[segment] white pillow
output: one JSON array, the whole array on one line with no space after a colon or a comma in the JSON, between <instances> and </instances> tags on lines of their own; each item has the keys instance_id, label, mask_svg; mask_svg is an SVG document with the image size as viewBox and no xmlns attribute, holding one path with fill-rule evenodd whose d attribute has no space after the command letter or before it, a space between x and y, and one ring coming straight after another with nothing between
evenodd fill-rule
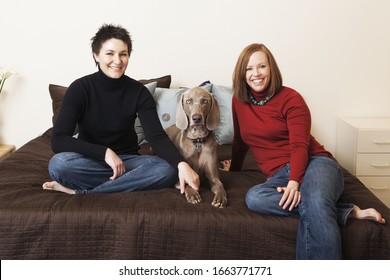
<instances>
[{"instance_id":1,"label":"white pillow","mask_svg":"<svg viewBox=\"0 0 390 280\"><path fill-rule=\"evenodd\" d=\"M152 95L153 95L155 91L157 86L157 82L152 82L144 85L149 91Z\"/></svg>"},{"instance_id":2,"label":"white pillow","mask_svg":"<svg viewBox=\"0 0 390 280\"><path fill-rule=\"evenodd\" d=\"M170 89L164 88L156 88L154 93L154 97L156 102L157 112L161 123L164 129L176 123L176 115L177 105L181 94L187 90L187 88L180 88L176 89L168 88Z\"/></svg>"},{"instance_id":3,"label":"white pillow","mask_svg":"<svg viewBox=\"0 0 390 280\"><path fill-rule=\"evenodd\" d=\"M233 92L231 87L218 85L213 84L211 91L218 103L220 108L220 124L214 132L218 145L228 144L232 144L234 131L233 127L232 110L232 100Z\"/></svg>"},{"instance_id":4,"label":"white pillow","mask_svg":"<svg viewBox=\"0 0 390 280\"><path fill-rule=\"evenodd\" d=\"M135 120L134 128L138 138L138 143L141 143L145 138L145 137L140 121L138 117ZM157 86L157 82L152 82L144 85L149 91L152 95L154 94Z\"/></svg>"}]
</instances>

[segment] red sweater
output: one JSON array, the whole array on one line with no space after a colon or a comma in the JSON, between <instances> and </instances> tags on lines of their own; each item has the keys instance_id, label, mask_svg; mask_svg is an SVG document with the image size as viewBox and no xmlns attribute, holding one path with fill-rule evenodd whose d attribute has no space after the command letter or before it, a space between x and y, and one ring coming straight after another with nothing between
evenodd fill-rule
<instances>
[{"instance_id":1,"label":"red sweater","mask_svg":"<svg viewBox=\"0 0 390 280\"><path fill-rule=\"evenodd\" d=\"M262 172L268 177L272 175L281 168L290 162L290 179L301 183L307 166L309 156L322 154L333 158L332 154L325 150L323 146L310 134L311 126L311 118L310 111L303 98L299 93L292 89L284 86L274 97L263 106L256 106L251 103L243 103L233 96L232 107L233 113L234 135L232 151L232 162L231 171L236 171L241 170L245 156L249 148ZM261 100L266 97L261 94L255 94L256 100Z\"/></svg>"}]
</instances>

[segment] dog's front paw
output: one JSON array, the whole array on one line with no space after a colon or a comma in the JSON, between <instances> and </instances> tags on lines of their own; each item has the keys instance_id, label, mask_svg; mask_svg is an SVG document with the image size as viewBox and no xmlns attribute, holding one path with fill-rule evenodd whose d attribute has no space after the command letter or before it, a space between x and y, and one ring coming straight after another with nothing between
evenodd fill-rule
<instances>
[{"instance_id":1,"label":"dog's front paw","mask_svg":"<svg viewBox=\"0 0 390 280\"><path fill-rule=\"evenodd\" d=\"M192 204L197 204L202 203L202 199L199 193L191 187L189 186L187 186L185 190L185 195L187 202L191 203Z\"/></svg>"},{"instance_id":2,"label":"dog's front paw","mask_svg":"<svg viewBox=\"0 0 390 280\"><path fill-rule=\"evenodd\" d=\"M220 208L225 208L227 204L227 198L226 194L216 194L211 204L215 207Z\"/></svg>"}]
</instances>

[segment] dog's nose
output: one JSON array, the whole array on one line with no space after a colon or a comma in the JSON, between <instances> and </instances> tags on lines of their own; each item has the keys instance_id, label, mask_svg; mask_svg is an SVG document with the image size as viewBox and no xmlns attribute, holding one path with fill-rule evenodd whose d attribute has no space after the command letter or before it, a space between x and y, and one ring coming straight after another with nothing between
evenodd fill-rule
<instances>
[{"instance_id":1,"label":"dog's nose","mask_svg":"<svg viewBox=\"0 0 390 280\"><path fill-rule=\"evenodd\" d=\"M193 123L200 123L202 119L202 116L199 114L195 114L192 116L192 120L195 122Z\"/></svg>"}]
</instances>

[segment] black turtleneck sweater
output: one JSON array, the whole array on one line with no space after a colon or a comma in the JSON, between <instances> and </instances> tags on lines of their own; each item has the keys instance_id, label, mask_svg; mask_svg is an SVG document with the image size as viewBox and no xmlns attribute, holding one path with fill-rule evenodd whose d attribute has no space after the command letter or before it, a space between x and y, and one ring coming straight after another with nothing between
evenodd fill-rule
<instances>
[{"instance_id":1,"label":"black turtleneck sweater","mask_svg":"<svg viewBox=\"0 0 390 280\"><path fill-rule=\"evenodd\" d=\"M52 148L55 153L64 152L76 152L92 158L104 160L107 146L118 154L137 154L139 149L137 138L134 128L135 119L138 115L146 138L150 144L155 154L161 157L175 167L183 160L179 152L168 137L162 127L157 114L155 101L147 88L137 81L125 75L118 79L111 79L100 70L98 72L79 78L70 85L64 97L58 118L53 128L52 141ZM79 128L79 134L77 138L72 136L77 123Z\"/></svg>"}]
</instances>

